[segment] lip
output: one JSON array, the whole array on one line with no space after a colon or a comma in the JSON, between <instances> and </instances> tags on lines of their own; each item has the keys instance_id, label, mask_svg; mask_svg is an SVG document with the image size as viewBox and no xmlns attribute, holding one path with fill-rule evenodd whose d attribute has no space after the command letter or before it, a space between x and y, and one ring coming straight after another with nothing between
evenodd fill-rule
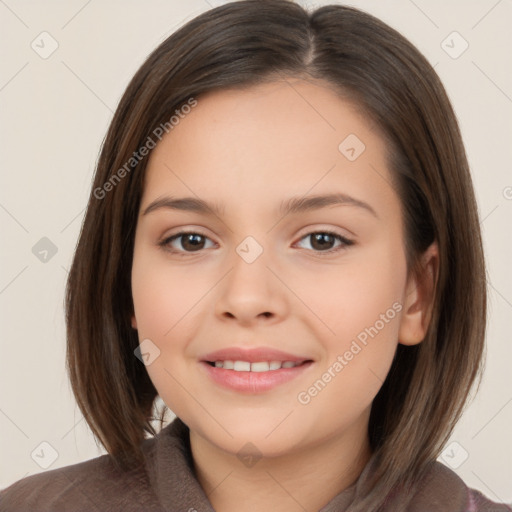
<instances>
[{"instance_id":1,"label":"lip","mask_svg":"<svg viewBox=\"0 0 512 512\"><path fill-rule=\"evenodd\" d=\"M315 362L310 358L292 354L266 347L247 349L239 347L232 347L210 353L201 358L199 366L213 382L224 388L246 394L256 394L271 390L298 377L308 370ZM256 362L265 361L290 361L301 364L292 368L282 368L265 372L238 371L215 367L208 363L223 360Z\"/></svg>"},{"instance_id":2,"label":"lip","mask_svg":"<svg viewBox=\"0 0 512 512\"><path fill-rule=\"evenodd\" d=\"M280 385L290 381L302 374L310 367L314 364L312 359L298 366L291 368L282 368L278 370L273 370L265 372L238 371L216 367L211 365L204 361L199 362L200 367L209 377L214 382L225 388L239 392L249 394L253 394L260 393L271 390Z\"/></svg>"},{"instance_id":3,"label":"lip","mask_svg":"<svg viewBox=\"0 0 512 512\"><path fill-rule=\"evenodd\" d=\"M297 363L311 360L311 358L304 356L296 355L273 349L269 347L248 348L236 347L231 347L219 350L210 353L200 358L201 361L208 362L222 361L226 360L254 362L267 361L291 361Z\"/></svg>"}]
</instances>

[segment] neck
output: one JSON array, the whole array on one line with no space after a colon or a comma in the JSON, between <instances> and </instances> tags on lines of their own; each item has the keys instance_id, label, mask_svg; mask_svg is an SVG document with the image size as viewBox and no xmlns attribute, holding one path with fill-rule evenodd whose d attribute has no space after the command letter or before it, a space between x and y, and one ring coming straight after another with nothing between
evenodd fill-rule
<instances>
[{"instance_id":1,"label":"neck","mask_svg":"<svg viewBox=\"0 0 512 512\"><path fill-rule=\"evenodd\" d=\"M358 424L351 425L350 429L314 444L305 446L295 452L276 457L263 457L250 467L245 467L235 454L226 452L194 432L190 431L191 449L197 478L216 512L254 512L264 510L279 512L295 510L319 510L326 505L336 496L356 482L372 455L367 434L368 417L364 417Z\"/></svg>"}]
</instances>

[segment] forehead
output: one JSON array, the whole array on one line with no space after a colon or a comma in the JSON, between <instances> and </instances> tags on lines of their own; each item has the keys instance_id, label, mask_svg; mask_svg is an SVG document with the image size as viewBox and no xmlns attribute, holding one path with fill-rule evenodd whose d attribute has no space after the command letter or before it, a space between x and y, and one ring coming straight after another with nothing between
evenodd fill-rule
<instances>
[{"instance_id":1,"label":"forehead","mask_svg":"<svg viewBox=\"0 0 512 512\"><path fill-rule=\"evenodd\" d=\"M343 99L325 84L296 79L288 79L241 89L229 89L210 92L197 98L197 105L166 134L151 153L145 179L145 195L153 197L166 192L175 192L207 198L224 199L275 199L310 192L323 193L337 187L337 191L372 196L371 183L381 189L386 183L386 146L373 127L372 123L362 115L354 104Z\"/></svg>"}]
</instances>

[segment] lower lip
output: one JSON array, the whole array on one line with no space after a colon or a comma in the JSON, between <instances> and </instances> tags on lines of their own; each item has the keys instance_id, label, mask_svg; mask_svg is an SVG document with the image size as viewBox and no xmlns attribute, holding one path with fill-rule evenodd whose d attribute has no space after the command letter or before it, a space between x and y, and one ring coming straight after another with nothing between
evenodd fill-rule
<instances>
[{"instance_id":1,"label":"lower lip","mask_svg":"<svg viewBox=\"0 0 512 512\"><path fill-rule=\"evenodd\" d=\"M215 367L201 360L200 365L207 373L212 380L223 387L240 392L251 393L258 393L270 390L281 384L288 382L302 374L313 364L313 360L292 368L284 368L262 372L258 372L238 371Z\"/></svg>"}]
</instances>

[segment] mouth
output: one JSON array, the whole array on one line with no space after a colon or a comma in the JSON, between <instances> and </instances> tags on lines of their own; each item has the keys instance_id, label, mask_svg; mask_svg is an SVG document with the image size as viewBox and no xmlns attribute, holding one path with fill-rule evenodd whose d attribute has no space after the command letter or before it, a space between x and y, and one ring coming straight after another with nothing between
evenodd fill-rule
<instances>
[{"instance_id":1,"label":"mouth","mask_svg":"<svg viewBox=\"0 0 512 512\"><path fill-rule=\"evenodd\" d=\"M221 388L245 394L256 394L271 390L295 379L306 372L314 365L314 360L304 355L294 354L275 349L269 346L253 347L244 347L239 345L226 348L209 353L200 358L199 363L200 371L204 373L208 380Z\"/></svg>"},{"instance_id":2,"label":"mouth","mask_svg":"<svg viewBox=\"0 0 512 512\"><path fill-rule=\"evenodd\" d=\"M258 361L253 362L241 360L227 360L203 361L212 367L225 369L226 370L232 370L236 372L246 372L257 373L272 372L284 369L294 368L309 363L314 362L310 359L299 361L284 361L280 360Z\"/></svg>"},{"instance_id":3,"label":"mouth","mask_svg":"<svg viewBox=\"0 0 512 512\"><path fill-rule=\"evenodd\" d=\"M249 361L243 360L218 359L199 361L199 369L206 377L209 383L214 384L215 388L226 390L244 395L256 395L275 390L307 373L314 364L312 359L304 359L295 361L285 360Z\"/></svg>"}]
</instances>

